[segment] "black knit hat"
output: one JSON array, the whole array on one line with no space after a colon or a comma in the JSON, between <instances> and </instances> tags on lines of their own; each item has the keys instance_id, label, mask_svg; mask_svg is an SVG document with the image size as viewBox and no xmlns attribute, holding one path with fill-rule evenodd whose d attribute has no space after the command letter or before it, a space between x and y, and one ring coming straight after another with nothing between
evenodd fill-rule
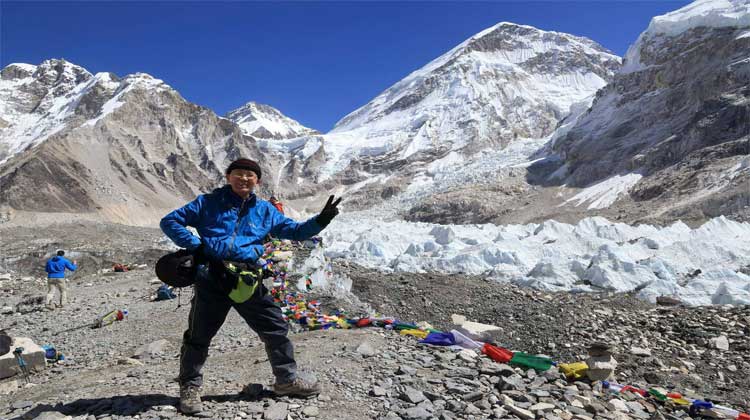
<instances>
[{"instance_id":1,"label":"black knit hat","mask_svg":"<svg viewBox=\"0 0 750 420\"><path fill-rule=\"evenodd\" d=\"M253 171L257 176L259 180L262 175L261 169L258 163L250 159L244 158L239 158L231 163L225 172L227 175L231 173L232 170L237 169L243 169Z\"/></svg>"}]
</instances>

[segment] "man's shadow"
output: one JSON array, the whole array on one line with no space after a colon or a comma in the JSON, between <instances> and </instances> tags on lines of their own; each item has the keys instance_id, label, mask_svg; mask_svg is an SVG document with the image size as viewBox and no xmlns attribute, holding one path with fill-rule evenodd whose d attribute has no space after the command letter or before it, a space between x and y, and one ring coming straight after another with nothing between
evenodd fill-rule
<instances>
[{"instance_id":1,"label":"man's shadow","mask_svg":"<svg viewBox=\"0 0 750 420\"><path fill-rule=\"evenodd\" d=\"M59 403L54 405L46 404L39 404L23 414L18 414L10 420L33 419L45 412L58 412L65 415L72 416L92 415L97 417L102 416L132 416L146 412L154 407L169 406L179 409L179 397L161 394L150 394L132 395L128 394L109 397L79 399L66 404ZM267 398L273 398L276 394L259 384L253 384L252 392L248 393L225 394L219 395L204 395L201 399L205 402L214 402L221 403L239 401L260 401Z\"/></svg>"}]
</instances>

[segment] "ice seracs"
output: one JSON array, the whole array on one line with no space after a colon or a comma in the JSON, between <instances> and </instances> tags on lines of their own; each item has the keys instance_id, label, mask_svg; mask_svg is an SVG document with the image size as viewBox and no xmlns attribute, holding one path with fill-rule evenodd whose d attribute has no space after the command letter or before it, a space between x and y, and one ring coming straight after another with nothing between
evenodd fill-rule
<instances>
[{"instance_id":1,"label":"ice seracs","mask_svg":"<svg viewBox=\"0 0 750 420\"><path fill-rule=\"evenodd\" d=\"M585 291L602 290L622 292L635 290L643 298L653 302L661 295L675 297L689 304L750 303L750 278L742 272L750 263L750 223L740 223L718 217L693 230L680 221L666 227L645 225L635 226L612 222L600 217L587 218L574 225L550 221L539 224L498 226L494 225L449 226L368 219L364 224L361 216L344 214L335 220L323 234L328 256L347 259L367 267L407 272L436 271L490 276L499 282L509 282L549 290Z\"/></svg>"}]
</instances>

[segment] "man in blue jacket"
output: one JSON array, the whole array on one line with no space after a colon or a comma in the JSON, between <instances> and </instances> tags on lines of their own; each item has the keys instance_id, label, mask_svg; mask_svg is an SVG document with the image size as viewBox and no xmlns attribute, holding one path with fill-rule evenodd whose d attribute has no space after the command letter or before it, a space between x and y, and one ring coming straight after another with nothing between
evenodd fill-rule
<instances>
[{"instance_id":1,"label":"man in blue jacket","mask_svg":"<svg viewBox=\"0 0 750 420\"><path fill-rule=\"evenodd\" d=\"M52 303L54 296L54 289L57 288L60 294L60 306L62 309L67 302L67 288L65 278L65 270L75 271L78 268L75 261L72 262L64 257L65 252L62 250L58 250L55 256L49 259L46 263L45 269L48 274L46 305L49 310L54 310L56 306Z\"/></svg>"},{"instance_id":2,"label":"man in blue jacket","mask_svg":"<svg viewBox=\"0 0 750 420\"><path fill-rule=\"evenodd\" d=\"M340 198L334 202L332 195L319 215L301 223L284 216L269 202L260 199L252 192L262 177L261 167L253 160L241 158L230 164L225 173L227 185L200 196L186 205L166 215L160 222L161 229L177 245L193 252L196 263L201 264L194 287L195 291L181 350L179 379L180 385L180 410L187 415L203 411L199 393L202 382L201 370L207 357L210 342L224 322L230 309L234 308L263 341L276 380L273 391L281 395L310 396L320 393L318 384L297 376L293 345L287 336L288 326L282 317L281 311L260 281L253 284L230 274L239 267L247 273L259 270L258 260L264 253L263 240L269 234L283 239L302 240L308 239L323 230L338 213ZM188 230L188 226L194 227L200 236L195 236Z\"/></svg>"}]
</instances>

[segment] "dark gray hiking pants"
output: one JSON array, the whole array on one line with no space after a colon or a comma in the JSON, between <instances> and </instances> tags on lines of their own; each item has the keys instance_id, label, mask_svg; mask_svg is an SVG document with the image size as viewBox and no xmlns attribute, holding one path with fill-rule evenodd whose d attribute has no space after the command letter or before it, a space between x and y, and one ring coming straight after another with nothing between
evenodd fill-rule
<instances>
[{"instance_id":1,"label":"dark gray hiking pants","mask_svg":"<svg viewBox=\"0 0 750 420\"><path fill-rule=\"evenodd\" d=\"M260 337L264 344L277 383L285 383L293 381L296 376L296 366L292 342L287 338L288 324L284 321L280 308L274 304L273 299L264 288L262 295L257 294L247 301L240 304L233 302L218 286L212 279L207 270L200 270L195 286L195 293L191 303L188 328L184 333L181 351L179 381L182 386L201 386L203 377L201 370L206 360L210 343L224 322L229 311L233 307L247 323Z\"/></svg>"}]
</instances>

